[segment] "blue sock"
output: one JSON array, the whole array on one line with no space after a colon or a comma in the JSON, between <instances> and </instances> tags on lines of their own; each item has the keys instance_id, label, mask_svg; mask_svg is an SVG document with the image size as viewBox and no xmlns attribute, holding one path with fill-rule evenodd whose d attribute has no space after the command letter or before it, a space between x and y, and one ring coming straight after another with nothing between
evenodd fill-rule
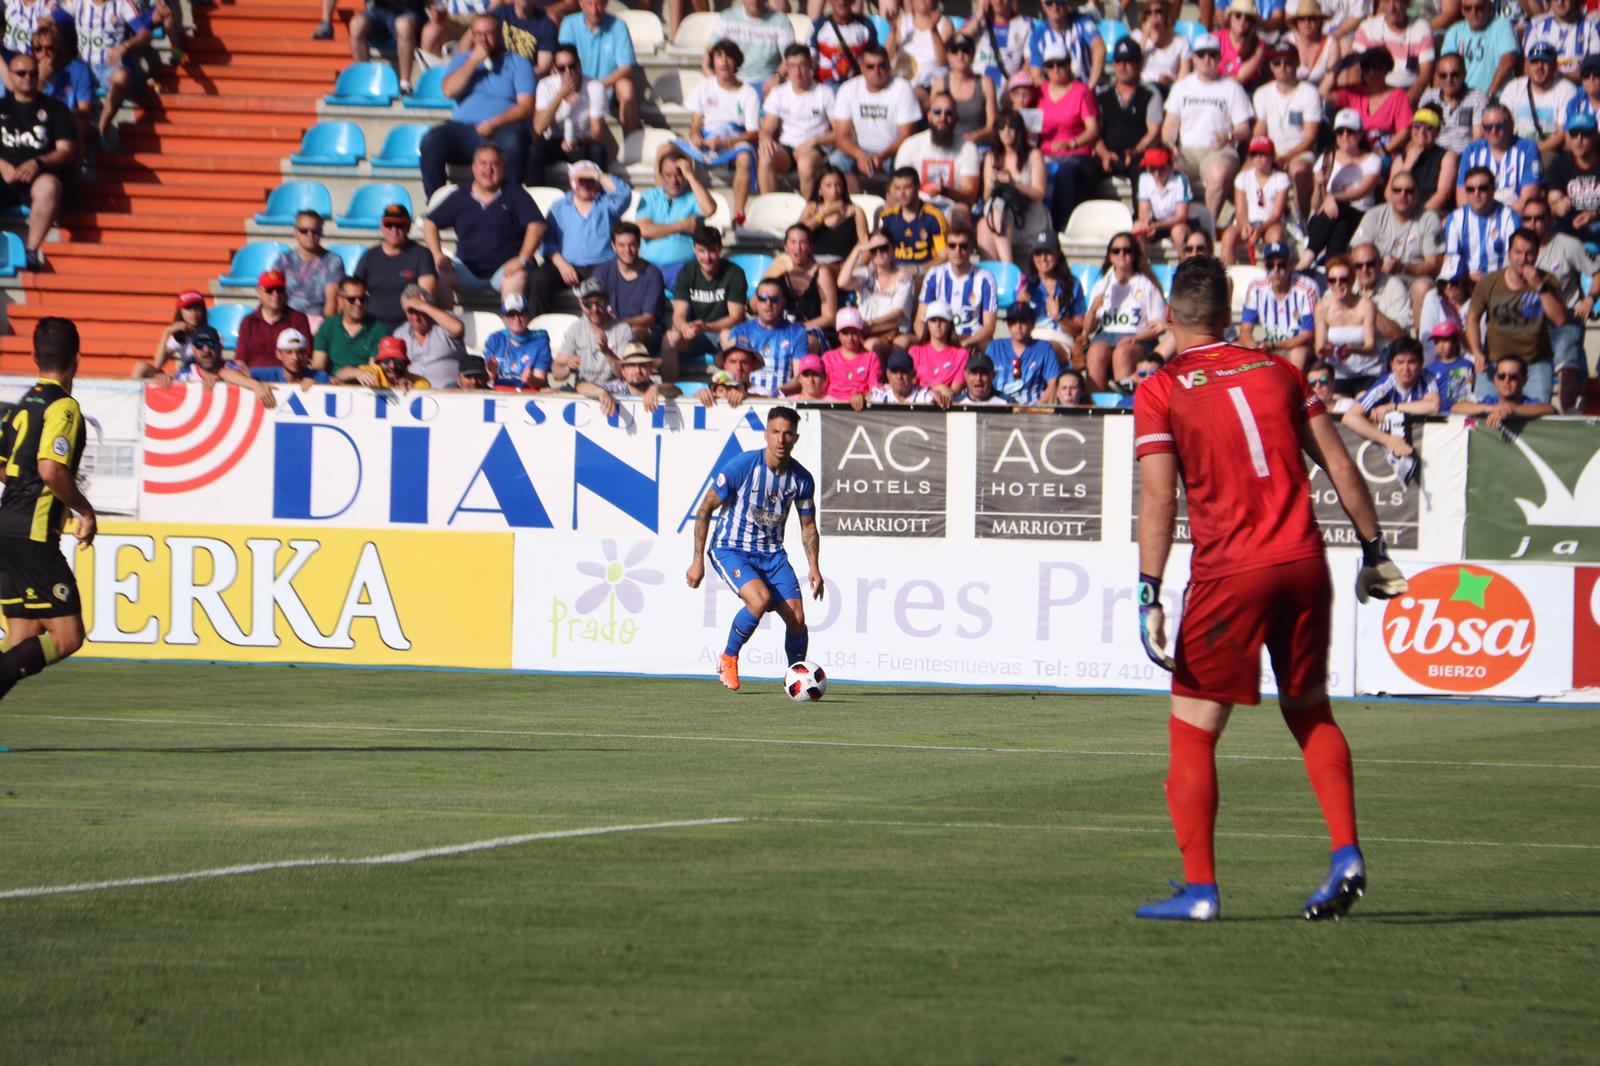
<instances>
[{"instance_id":1,"label":"blue sock","mask_svg":"<svg viewBox=\"0 0 1600 1066\"><path fill-rule=\"evenodd\" d=\"M742 648L754 633L759 624L759 618L751 613L748 608L742 606L733 619L730 629L725 654L734 657L738 656Z\"/></svg>"},{"instance_id":2,"label":"blue sock","mask_svg":"<svg viewBox=\"0 0 1600 1066\"><path fill-rule=\"evenodd\" d=\"M808 629L803 628L799 633L785 630L785 651L788 663L792 664L806 659L808 651L809 637Z\"/></svg>"}]
</instances>

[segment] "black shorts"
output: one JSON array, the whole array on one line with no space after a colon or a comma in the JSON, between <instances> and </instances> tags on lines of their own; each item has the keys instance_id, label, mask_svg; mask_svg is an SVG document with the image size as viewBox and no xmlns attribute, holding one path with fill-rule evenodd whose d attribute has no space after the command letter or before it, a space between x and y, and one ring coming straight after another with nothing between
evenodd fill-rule
<instances>
[{"instance_id":1,"label":"black shorts","mask_svg":"<svg viewBox=\"0 0 1600 1066\"><path fill-rule=\"evenodd\" d=\"M82 611L78 588L73 574L56 543L43 543L15 536L0 536L0 615L16 618L48 618L80 615Z\"/></svg>"}]
</instances>

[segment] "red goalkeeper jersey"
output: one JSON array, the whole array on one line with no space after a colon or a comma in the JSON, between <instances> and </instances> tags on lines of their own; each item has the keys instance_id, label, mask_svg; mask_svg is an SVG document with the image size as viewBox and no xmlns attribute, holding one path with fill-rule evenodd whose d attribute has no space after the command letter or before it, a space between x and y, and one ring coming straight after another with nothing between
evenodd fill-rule
<instances>
[{"instance_id":1,"label":"red goalkeeper jersey","mask_svg":"<svg viewBox=\"0 0 1600 1066\"><path fill-rule=\"evenodd\" d=\"M1174 452L1187 498L1193 547L1191 577L1206 580L1324 553L1323 541L1312 510L1307 469L1299 431L1308 419L1325 411L1291 363L1267 352L1220 343L1188 349L1139 386L1135 400L1136 456Z\"/></svg>"}]
</instances>

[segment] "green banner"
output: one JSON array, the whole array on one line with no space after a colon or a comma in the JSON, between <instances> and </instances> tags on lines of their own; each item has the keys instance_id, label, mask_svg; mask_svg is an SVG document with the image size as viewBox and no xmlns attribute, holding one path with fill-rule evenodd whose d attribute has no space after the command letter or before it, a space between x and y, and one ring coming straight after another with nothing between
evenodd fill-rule
<instances>
[{"instance_id":1,"label":"green banner","mask_svg":"<svg viewBox=\"0 0 1600 1066\"><path fill-rule=\"evenodd\" d=\"M1523 424L1515 430L1492 430L1480 421L1469 436L1465 551L1468 558L1571 562L1600 562L1600 421L1589 419L1546 419Z\"/></svg>"}]
</instances>

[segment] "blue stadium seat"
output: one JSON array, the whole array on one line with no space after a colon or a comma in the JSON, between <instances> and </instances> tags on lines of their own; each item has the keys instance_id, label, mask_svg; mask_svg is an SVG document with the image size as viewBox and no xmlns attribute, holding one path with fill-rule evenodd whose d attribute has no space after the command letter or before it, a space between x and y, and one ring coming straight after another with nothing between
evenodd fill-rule
<instances>
[{"instance_id":1,"label":"blue stadium seat","mask_svg":"<svg viewBox=\"0 0 1600 1066\"><path fill-rule=\"evenodd\" d=\"M1164 295L1169 292L1176 264L1166 263L1154 263L1149 266Z\"/></svg>"},{"instance_id":2,"label":"blue stadium seat","mask_svg":"<svg viewBox=\"0 0 1600 1066\"><path fill-rule=\"evenodd\" d=\"M774 261L774 256L757 253L741 253L728 256L729 261L740 268L745 274L748 284L748 293L753 298L756 286ZM755 309L751 306L748 313L753 314Z\"/></svg>"},{"instance_id":3,"label":"blue stadium seat","mask_svg":"<svg viewBox=\"0 0 1600 1066\"><path fill-rule=\"evenodd\" d=\"M874 28L877 36L878 45L886 45L892 33L891 27L887 19L881 15L874 14L867 16Z\"/></svg>"},{"instance_id":4,"label":"blue stadium seat","mask_svg":"<svg viewBox=\"0 0 1600 1066\"><path fill-rule=\"evenodd\" d=\"M385 61L356 62L339 73L333 92L324 97L326 104L337 106L387 107L399 96L399 83L394 68Z\"/></svg>"},{"instance_id":5,"label":"blue stadium seat","mask_svg":"<svg viewBox=\"0 0 1600 1066\"><path fill-rule=\"evenodd\" d=\"M1069 267L1070 271L1078 280L1087 301L1094 285L1099 279L1101 273L1099 267L1089 264L1076 264Z\"/></svg>"},{"instance_id":6,"label":"blue stadium seat","mask_svg":"<svg viewBox=\"0 0 1600 1066\"><path fill-rule=\"evenodd\" d=\"M254 309L250 305L241 303L219 303L208 312L207 321L220 335L224 349L231 350L236 347L239 325L242 319Z\"/></svg>"},{"instance_id":7,"label":"blue stadium seat","mask_svg":"<svg viewBox=\"0 0 1600 1066\"><path fill-rule=\"evenodd\" d=\"M300 180L293 180L285 182L270 193L265 210L255 216L255 221L261 225L292 226L297 213L302 210L315 210L325 218L332 214L332 200L327 188L320 182Z\"/></svg>"},{"instance_id":8,"label":"blue stadium seat","mask_svg":"<svg viewBox=\"0 0 1600 1066\"><path fill-rule=\"evenodd\" d=\"M270 268L280 255L290 251L289 244L277 241L257 241L246 245L235 254L228 272L218 279L220 285L228 287L254 287L260 274Z\"/></svg>"},{"instance_id":9,"label":"blue stadium seat","mask_svg":"<svg viewBox=\"0 0 1600 1066\"><path fill-rule=\"evenodd\" d=\"M393 203L402 204L409 213L413 209L409 192L404 186L391 183L372 183L356 189L345 214L336 217L336 224L342 228L379 229L381 216L386 206Z\"/></svg>"},{"instance_id":10,"label":"blue stadium seat","mask_svg":"<svg viewBox=\"0 0 1600 1066\"><path fill-rule=\"evenodd\" d=\"M949 15L948 17L951 23L953 30L958 31L964 26L966 20L963 16L955 15Z\"/></svg>"},{"instance_id":11,"label":"blue stadium seat","mask_svg":"<svg viewBox=\"0 0 1600 1066\"><path fill-rule=\"evenodd\" d=\"M0 277L10 278L15 276L25 260L25 245L21 236L14 231L4 231L0 238Z\"/></svg>"},{"instance_id":12,"label":"blue stadium seat","mask_svg":"<svg viewBox=\"0 0 1600 1066\"><path fill-rule=\"evenodd\" d=\"M445 68L441 66L428 69L416 83L412 94L403 98L402 103L405 108L446 108L454 106L454 101L443 95L441 86L444 79Z\"/></svg>"},{"instance_id":13,"label":"blue stadium seat","mask_svg":"<svg viewBox=\"0 0 1600 1066\"><path fill-rule=\"evenodd\" d=\"M365 139L360 126L348 121L331 120L320 122L310 128L303 137L299 151L290 157L291 165L304 166L353 167L366 155Z\"/></svg>"},{"instance_id":14,"label":"blue stadium seat","mask_svg":"<svg viewBox=\"0 0 1600 1066\"><path fill-rule=\"evenodd\" d=\"M1187 20L1179 19L1173 26L1175 33L1187 39L1192 45L1195 40L1207 32L1203 24L1195 20Z\"/></svg>"},{"instance_id":15,"label":"blue stadium seat","mask_svg":"<svg viewBox=\"0 0 1600 1066\"><path fill-rule=\"evenodd\" d=\"M420 145L423 137L431 127L425 124L407 124L391 128L384 141L381 152L370 160L372 169L411 169L420 167Z\"/></svg>"},{"instance_id":16,"label":"blue stadium seat","mask_svg":"<svg viewBox=\"0 0 1600 1066\"><path fill-rule=\"evenodd\" d=\"M1105 18L1100 20L1099 25L1100 34L1107 47L1108 51L1120 40L1130 35L1130 27L1120 19Z\"/></svg>"},{"instance_id":17,"label":"blue stadium seat","mask_svg":"<svg viewBox=\"0 0 1600 1066\"><path fill-rule=\"evenodd\" d=\"M355 243L340 243L326 246L328 250L338 254L344 262L344 268L346 275L353 275L361 257L366 250L366 246Z\"/></svg>"},{"instance_id":18,"label":"blue stadium seat","mask_svg":"<svg viewBox=\"0 0 1600 1066\"><path fill-rule=\"evenodd\" d=\"M1017 288L1021 280L1021 272L1017 264L991 260L982 260L977 264L994 276L997 284L997 294L999 306L1003 311L1013 303Z\"/></svg>"}]
</instances>

